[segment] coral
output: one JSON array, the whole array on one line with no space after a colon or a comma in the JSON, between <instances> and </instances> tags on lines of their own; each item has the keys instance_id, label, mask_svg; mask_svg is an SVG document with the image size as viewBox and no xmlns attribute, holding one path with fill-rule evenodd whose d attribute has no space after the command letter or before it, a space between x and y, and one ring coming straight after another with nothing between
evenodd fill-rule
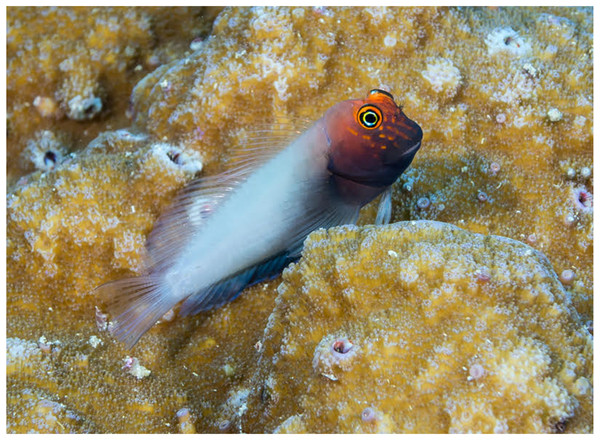
<instances>
[{"instance_id":1,"label":"coral","mask_svg":"<svg viewBox=\"0 0 600 440\"><path fill-rule=\"evenodd\" d=\"M128 110L131 87L146 74L162 64L184 56L192 40L206 35L219 8L87 8L55 7L9 7L7 17L7 74L8 170L9 178L17 178L32 167L14 160L24 148L31 133L40 128L83 140L72 148L80 150L100 132L112 127L121 127L129 124Z\"/></svg>"},{"instance_id":2,"label":"coral","mask_svg":"<svg viewBox=\"0 0 600 440\"><path fill-rule=\"evenodd\" d=\"M484 39L488 49L488 54L493 55L499 53L504 52L517 57L522 57L529 54L531 50L531 44L526 40L520 37L516 31L509 27L505 28L497 28L491 31Z\"/></svg>"},{"instance_id":3,"label":"coral","mask_svg":"<svg viewBox=\"0 0 600 440\"><path fill-rule=\"evenodd\" d=\"M429 61L426 70L422 72L422 76L430 83L432 89L436 92L441 94L447 99L452 98L456 95L462 79L460 72L453 64L450 60L444 58L440 58Z\"/></svg>"},{"instance_id":4,"label":"coral","mask_svg":"<svg viewBox=\"0 0 600 440\"><path fill-rule=\"evenodd\" d=\"M7 246L11 262L16 267L26 268L23 273L32 281L40 274L37 286L40 290L54 280L60 282L65 278L61 265L72 255L86 255L91 262L109 252L112 267L139 270L142 256L139 252L159 208L165 206L172 191L195 176L203 168L198 152L185 152L179 147L164 143L152 143L147 137L124 130L102 133L82 154L67 157L50 173L38 173L20 181L8 198L7 204L11 215L9 230L19 230L25 232L14 237ZM70 270L68 276L72 297L84 295L89 291L90 275L100 282L102 278L89 265L81 265ZM50 292L47 296L49 302L60 302L62 293ZM104 237L102 247L97 244L98 236ZM35 283L30 283L28 288L36 288ZM156 198L156 192L163 195Z\"/></svg>"},{"instance_id":5,"label":"coral","mask_svg":"<svg viewBox=\"0 0 600 440\"><path fill-rule=\"evenodd\" d=\"M129 374L138 379L142 379L150 375L152 372L140 364L138 359L129 356L123 359L124 363L123 370L127 371Z\"/></svg>"},{"instance_id":6,"label":"coral","mask_svg":"<svg viewBox=\"0 0 600 440\"><path fill-rule=\"evenodd\" d=\"M285 270L274 310L265 329L261 361L252 382L242 425L243 429L294 432L556 432L559 423L576 431L587 431L591 422L592 339L545 256L524 244L501 237L474 234L441 222L400 222L386 227L363 227L347 226L313 232L305 243L302 259Z\"/></svg>"},{"instance_id":7,"label":"coral","mask_svg":"<svg viewBox=\"0 0 600 440\"><path fill-rule=\"evenodd\" d=\"M89 423L85 421L81 415L68 408L66 405L48 398L42 393L28 389L24 389L17 395L13 394L8 401L12 407L19 407L18 412L12 413L7 427L9 432L18 433L51 433L55 434L76 433L89 433L93 432L93 428ZM15 399L19 400L18 405L15 405Z\"/></svg>"},{"instance_id":8,"label":"coral","mask_svg":"<svg viewBox=\"0 0 600 440\"><path fill-rule=\"evenodd\" d=\"M36 169L46 171L52 170L57 164L63 161L68 149L68 141L59 138L51 131L47 130L43 130L36 133L32 139L28 141L27 146L22 154L23 158L33 163Z\"/></svg>"},{"instance_id":9,"label":"coral","mask_svg":"<svg viewBox=\"0 0 600 440\"><path fill-rule=\"evenodd\" d=\"M8 428L10 432L180 432L419 431L429 418L438 431L591 432L591 355L588 331L592 331L593 172L592 8L172 8L12 8L7 9L7 173L7 246ZM522 248L512 242L439 228L429 232L447 231L448 257L433 248L426 256L433 267L445 259L474 269L470 283L450 267L441 273L440 288L406 294L412 284L436 282L433 270L416 273L408 264L391 273L392 261L410 261L402 246L417 251L419 234L407 241L394 227L380 233L398 246L353 253L343 247L378 231L349 229L347 239L322 242L331 254L307 268L303 261L288 271L275 307L280 278L253 286L234 302L218 310L183 319L165 316L130 353L110 340L110 321L91 292L102 282L140 272L146 236L176 191L197 175L210 176L228 166L234 149L278 139L314 120L338 100L363 96L374 86L389 90L424 130L423 146L411 167L393 187L393 220L438 220L476 233L501 235L530 244L532 255L514 257L542 274L532 280L516 266L504 272L514 285L538 287L538 300L551 293L555 298L524 311L536 321L511 320L528 291L500 289L492 267L474 267L475 261L451 259L477 254L493 260L484 243L515 251ZM387 402L359 397L346 407L347 378L357 373L350 364L372 355L374 373L392 360L407 371L390 371L411 392L401 403L397 392ZM317 315L343 313L347 305L378 299L328 285L335 271L349 276L338 282L370 286L381 280L394 286L379 298L391 307L361 319L346 315L355 325L334 330ZM298 316L284 316L301 326L310 311L321 326L304 350L280 324L286 299L309 274L329 293L321 299L301 295L320 304L316 312L290 298ZM297 371L320 385L306 390L294 374L284 394L278 374L282 356L298 357ZM393 343L410 332L422 340L422 358ZM152 373L142 379L133 378L123 366L128 355ZM376 383L369 370L359 379L384 395L392 395L385 378ZM442 304L455 311L443 285L466 305L453 316L443 315ZM508 295L514 302L490 310L495 291ZM374 204L364 208L359 224L373 223L377 208ZM288 335L276 357L269 358L280 339L275 330ZM431 340L432 335L447 325L448 340ZM258 412L261 406L282 417L276 421ZM303 395L292 410L284 396ZM412 405L413 396L432 397L426 404ZM462 335L480 343L461 342L460 354L454 345ZM376 335L395 322L388 339ZM455 242L458 236L473 245L463 249ZM511 414L504 400L523 410ZM432 371L439 371L447 385L437 382ZM417 320L422 322L410 330L403 323ZM538 252L546 254L558 278ZM555 343L544 335L559 333ZM332 395L317 392L325 385ZM522 383L531 390L523 397Z\"/></svg>"}]
</instances>

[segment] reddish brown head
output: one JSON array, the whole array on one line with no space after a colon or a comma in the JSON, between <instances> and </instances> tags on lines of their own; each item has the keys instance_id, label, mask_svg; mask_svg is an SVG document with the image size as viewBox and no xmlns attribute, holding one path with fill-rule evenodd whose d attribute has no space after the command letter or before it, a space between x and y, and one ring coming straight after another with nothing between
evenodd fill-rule
<instances>
[{"instance_id":1,"label":"reddish brown head","mask_svg":"<svg viewBox=\"0 0 600 440\"><path fill-rule=\"evenodd\" d=\"M418 124L408 118L394 101L392 95L382 90L373 89L365 99L349 100L338 103L327 111L324 117L326 135L329 146L329 157L328 170L336 176L367 187L384 188L390 185L406 170L420 146L422 138L422 131Z\"/></svg>"}]
</instances>

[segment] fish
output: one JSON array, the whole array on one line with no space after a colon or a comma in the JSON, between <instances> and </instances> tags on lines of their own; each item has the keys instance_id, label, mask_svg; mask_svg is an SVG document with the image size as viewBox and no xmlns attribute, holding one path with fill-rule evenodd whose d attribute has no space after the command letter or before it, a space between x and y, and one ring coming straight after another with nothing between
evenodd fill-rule
<instances>
[{"instance_id":1,"label":"fish","mask_svg":"<svg viewBox=\"0 0 600 440\"><path fill-rule=\"evenodd\" d=\"M397 105L391 93L381 89L372 89L366 98L341 101L329 108L320 119L281 145L267 138L255 143L234 159L235 166L223 173L194 180L179 192L170 206L158 219L146 240L147 259L141 275L109 282L97 287L95 292L105 303L112 320L111 335L130 349L165 314L180 303L179 316L186 316L219 307L235 299L246 287L277 276L286 266L300 257L305 238L316 229L356 223L362 207L381 194L376 224L388 224L391 217L391 186L411 163L421 145L423 134L421 127L405 115L401 106Z\"/></svg>"}]
</instances>

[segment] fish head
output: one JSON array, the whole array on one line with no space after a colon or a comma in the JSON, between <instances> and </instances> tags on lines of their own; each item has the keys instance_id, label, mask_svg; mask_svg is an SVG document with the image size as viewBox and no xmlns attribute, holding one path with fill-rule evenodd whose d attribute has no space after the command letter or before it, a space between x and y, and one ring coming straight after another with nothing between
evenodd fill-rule
<instances>
[{"instance_id":1,"label":"fish head","mask_svg":"<svg viewBox=\"0 0 600 440\"><path fill-rule=\"evenodd\" d=\"M334 175L364 186L382 188L391 185L409 166L421 144L422 131L419 125L404 114L401 107L396 104L391 93L378 89L373 89L365 99L360 99L343 101L330 108L324 116L324 128L328 144L328 171Z\"/></svg>"}]
</instances>

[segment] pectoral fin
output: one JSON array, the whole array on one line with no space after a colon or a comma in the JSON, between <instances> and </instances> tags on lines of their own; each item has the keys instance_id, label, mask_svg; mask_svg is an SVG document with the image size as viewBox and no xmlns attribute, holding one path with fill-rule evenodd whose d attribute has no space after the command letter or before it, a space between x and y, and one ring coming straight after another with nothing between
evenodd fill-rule
<instances>
[{"instance_id":1,"label":"pectoral fin","mask_svg":"<svg viewBox=\"0 0 600 440\"><path fill-rule=\"evenodd\" d=\"M388 225L391 219L392 209L392 186L389 186L381 195L376 218L375 223L377 225Z\"/></svg>"}]
</instances>

